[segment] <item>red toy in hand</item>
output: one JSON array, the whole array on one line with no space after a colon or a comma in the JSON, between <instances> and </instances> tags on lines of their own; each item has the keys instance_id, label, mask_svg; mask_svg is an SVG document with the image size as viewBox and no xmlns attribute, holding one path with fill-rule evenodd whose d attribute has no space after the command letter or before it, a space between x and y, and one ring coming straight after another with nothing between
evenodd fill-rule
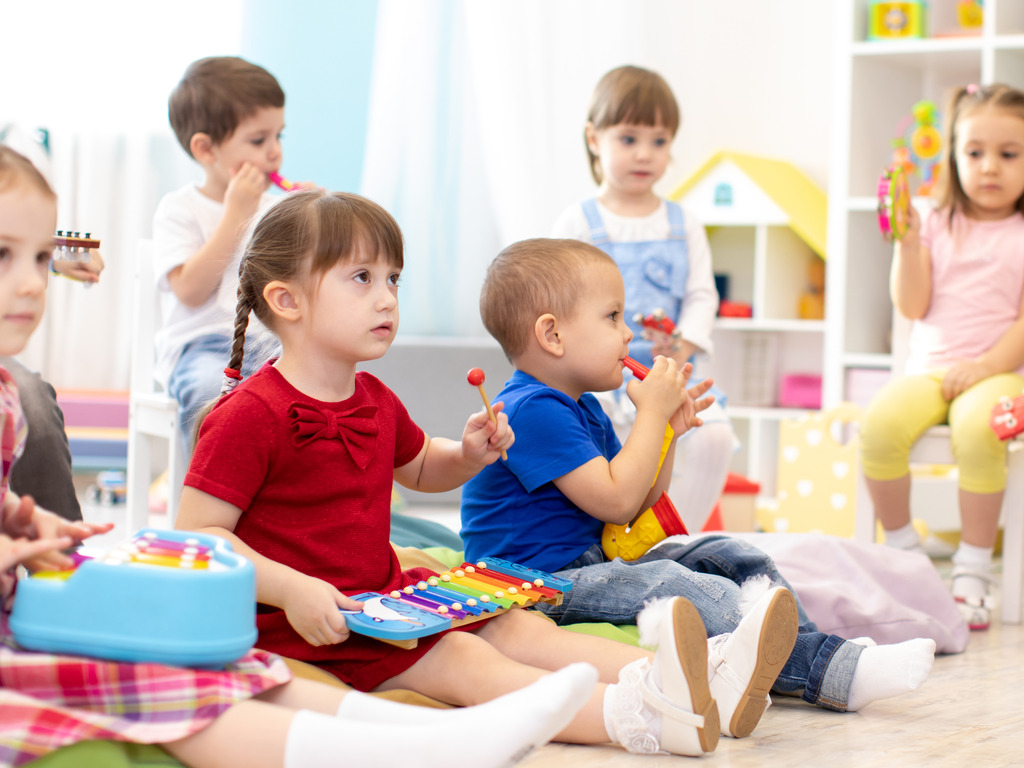
<instances>
[{"instance_id":1,"label":"red toy in hand","mask_svg":"<svg viewBox=\"0 0 1024 768\"><path fill-rule=\"evenodd\" d=\"M480 368L473 368L468 372L467 379L470 385L477 387L479 391L491 421L497 426L497 418L493 410L483 385L485 380L485 374ZM502 450L501 455L502 460L507 460L507 455L506 451Z\"/></svg>"},{"instance_id":2,"label":"red toy in hand","mask_svg":"<svg viewBox=\"0 0 1024 768\"><path fill-rule=\"evenodd\" d=\"M658 308L647 316L637 313L632 320L641 325L643 329L641 335L647 340L656 343L660 341L662 336L667 336L673 351L677 351L681 348L682 342L681 332L672 319L667 316L663 309Z\"/></svg>"}]
</instances>

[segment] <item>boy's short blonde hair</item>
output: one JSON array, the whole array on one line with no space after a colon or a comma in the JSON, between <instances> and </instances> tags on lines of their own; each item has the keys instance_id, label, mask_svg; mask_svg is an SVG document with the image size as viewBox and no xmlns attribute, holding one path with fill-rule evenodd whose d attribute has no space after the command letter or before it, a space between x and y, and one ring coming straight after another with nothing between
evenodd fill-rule
<instances>
[{"instance_id":1,"label":"boy's short blonde hair","mask_svg":"<svg viewBox=\"0 0 1024 768\"><path fill-rule=\"evenodd\" d=\"M56 196L52 188L46 179L33 163L23 155L7 146L0 144L0 193L21 183L26 183L34 188L46 198L56 200Z\"/></svg>"},{"instance_id":2,"label":"boy's short blonde hair","mask_svg":"<svg viewBox=\"0 0 1024 768\"><path fill-rule=\"evenodd\" d=\"M561 320L572 320L578 308L581 288L587 269L597 263L615 264L609 255L592 245L578 240L538 238L517 242L502 250L488 268L480 295L480 312L485 327L500 344L507 358L513 362L526 351L536 319L548 312Z\"/></svg>"},{"instance_id":3,"label":"boy's short blonde hair","mask_svg":"<svg viewBox=\"0 0 1024 768\"><path fill-rule=\"evenodd\" d=\"M241 122L254 114L261 108L284 108L285 95L278 81L266 69L238 57L206 57L190 64L183 77L169 97L168 110L170 124L181 146L191 155L190 141L196 133L207 133L215 146L230 138Z\"/></svg>"}]
</instances>

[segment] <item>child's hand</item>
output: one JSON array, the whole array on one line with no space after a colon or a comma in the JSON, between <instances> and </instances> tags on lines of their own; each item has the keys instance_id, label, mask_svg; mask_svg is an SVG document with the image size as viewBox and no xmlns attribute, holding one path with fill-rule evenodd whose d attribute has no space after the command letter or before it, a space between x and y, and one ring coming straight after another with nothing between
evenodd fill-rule
<instances>
[{"instance_id":1,"label":"child's hand","mask_svg":"<svg viewBox=\"0 0 1024 768\"><path fill-rule=\"evenodd\" d=\"M948 403L967 389L979 381L992 375L991 371L977 361L970 360L956 363L944 375L942 383L942 396Z\"/></svg>"},{"instance_id":2,"label":"child's hand","mask_svg":"<svg viewBox=\"0 0 1024 768\"><path fill-rule=\"evenodd\" d=\"M921 218L913 204L909 204L907 214L907 227L906 231L899 241L901 247L908 248L916 248L920 242L919 234L920 236Z\"/></svg>"},{"instance_id":3,"label":"child's hand","mask_svg":"<svg viewBox=\"0 0 1024 768\"><path fill-rule=\"evenodd\" d=\"M669 422L677 438L685 433L688 429L701 426L704 422L696 415L706 409L714 402L714 396L702 397L713 386L713 380L708 378L684 391L684 402L671 418ZM692 364L687 363L682 370L688 381L692 370Z\"/></svg>"},{"instance_id":4,"label":"child's hand","mask_svg":"<svg viewBox=\"0 0 1024 768\"><path fill-rule=\"evenodd\" d=\"M59 539L69 541L62 549L74 546L90 536L109 532L113 527L113 523L96 524L79 521L69 521L36 505L30 496L19 497L10 493L4 504L2 526L3 533L14 539L53 541ZM73 567L73 560L49 546L42 555L23 561L30 570L59 570Z\"/></svg>"},{"instance_id":5,"label":"child's hand","mask_svg":"<svg viewBox=\"0 0 1024 768\"><path fill-rule=\"evenodd\" d=\"M89 261L82 261L70 259L54 259L52 268L62 276L78 281L89 283L97 283L101 272L105 267L105 262L97 249L89 251L90 257Z\"/></svg>"},{"instance_id":6,"label":"child's hand","mask_svg":"<svg viewBox=\"0 0 1024 768\"><path fill-rule=\"evenodd\" d=\"M33 541L22 538L13 539L0 533L0 599L8 611L10 607L8 598L11 594L16 580L13 569L18 564L28 564L45 560L48 554L63 558L59 550L66 549L72 545L72 540L68 537L38 539ZM65 558L68 562L70 568L70 558Z\"/></svg>"},{"instance_id":7,"label":"child's hand","mask_svg":"<svg viewBox=\"0 0 1024 768\"><path fill-rule=\"evenodd\" d=\"M467 422L462 438L462 452L465 459L473 463L487 465L496 461L500 456L502 451L507 451L514 442L514 433L509 425L507 416L503 412L503 402L498 402L491 406L497 419L497 424L492 423L486 409L473 414Z\"/></svg>"},{"instance_id":8,"label":"child's hand","mask_svg":"<svg viewBox=\"0 0 1024 768\"><path fill-rule=\"evenodd\" d=\"M303 577L297 583L294 589L290 589L288 603L282 607L290 624L301 637L312 646L320 646L340 643L348 639L350 633L343 614L338 609L359 610L363 604L349 598L331 585L319 579L298 574Z\"/></svg>"},{"instance_id":9,"label":"child's hand","mask_svg":"<svg viewBox=\"0 0 1024 768\"><path fill-rule=\"evenodd\" d=\"M644 409L656 410L667 422L683 404L688 373L684 376L674 360L658 355L644 381L632 380L627 385L627 394L636 407L638 412Z\"/></svg>"},{"instance_id":10,"label":"child's hand","mask_svg":"<svg viewBox=\"0 0 1024 768\"><path fill-rule=\"evenodd\" d=\"M226 211L230 210L233 215L243 220L247 220L255 214L262 196L271 182L265 174L249 162L244 162L240 168L234 172L225 192L224 202Z\"/></svg>"}]
</instances>

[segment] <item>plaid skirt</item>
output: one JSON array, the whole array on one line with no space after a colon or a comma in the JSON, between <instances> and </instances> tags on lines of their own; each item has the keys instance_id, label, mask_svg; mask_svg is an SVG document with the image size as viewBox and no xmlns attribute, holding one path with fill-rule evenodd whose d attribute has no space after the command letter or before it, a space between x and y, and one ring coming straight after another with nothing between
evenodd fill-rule
<instances>
[{"instance_id":1,"label":"plaid skirt","mask_svg":"<svg viewBox=\"0 0 1024 768\"><path fill-rule=\"evenodd\" d=\"M223 669L209 670L174 667L151 663L121 663L89 658L24 651L15 646L4 621L0 631L0 768L23 765L61 747L85 740L106 739L152 744L176 741L201 730L234 704L289 681L292 674L279 656L255 649Z\"/></svg>"}]
</instances>

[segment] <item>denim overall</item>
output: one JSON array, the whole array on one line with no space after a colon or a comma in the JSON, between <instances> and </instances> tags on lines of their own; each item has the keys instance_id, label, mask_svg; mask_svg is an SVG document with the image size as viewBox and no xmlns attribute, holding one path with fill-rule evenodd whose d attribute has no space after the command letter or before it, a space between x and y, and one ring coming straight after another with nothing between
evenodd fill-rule
<instances>
[{"instance_id":1,"label":"denim overall","mask_svg":"<svg viewBox=\"0 0 1024 768\"><path fill-rule=\"evenodd\" d=\"M587 220L592 244L609 254L619 267L625 286L625 298L624 319L635 335L630 347L630 356L649 368L653 364L652 343L642 337L642 325L634 320L635 314L649 315L656 309L662 309L674 322L680 317L683 299L689 275L688 247L683 211L676 203L666 201L670 232L668 239L642 242L611 242L597 207L596 199L588 199L581 204Z\"/></svg>"}]
</instances>

